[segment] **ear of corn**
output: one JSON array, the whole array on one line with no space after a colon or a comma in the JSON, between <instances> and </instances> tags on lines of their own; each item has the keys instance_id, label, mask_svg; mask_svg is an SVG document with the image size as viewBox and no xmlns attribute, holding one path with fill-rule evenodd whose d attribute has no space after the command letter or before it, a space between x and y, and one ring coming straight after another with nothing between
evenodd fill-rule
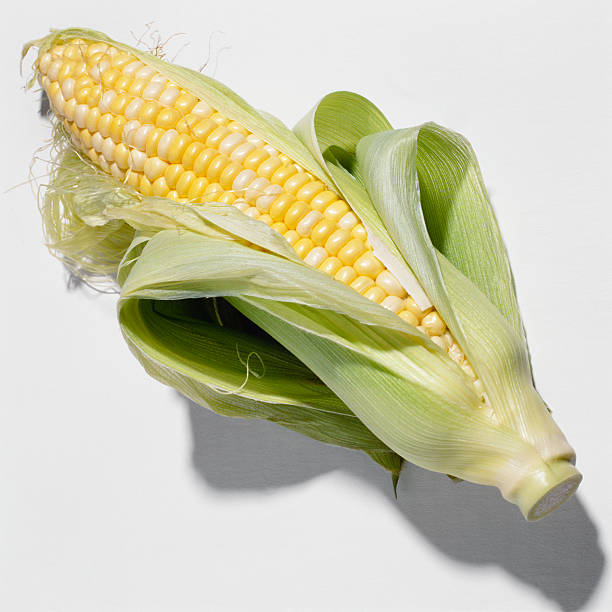
<instances>
[{"instance_id":1,"label":"ear of corn","mask_svg":"<svg viewBox=\"0 0 612 612\"><path fill-rule=\"evenodd\" d=\"M97 32L73 29L57 32L35 43L39 48L37 71L56 115L71 142L46 197L55 249L77 268L103 275L124 254L115 272L123 290L118 316L129 346L152 375L224 413L273 419L319 439L363 450L396 473L400 456L426 468L496 487L529 518L540 518L573 493L581 478L572 464L575 455L533 387L528 355L507 258L472 150L461 137L435 125L394 132L380 111L363 98L344 92L326 96L292 133L276 120L255 110L218 82L110 40ZM287 369L277 376L249 376L250 367L240 359L221 369L213 352L229 357L229 345L253 342L201 315L194 318L192 300L222 297L283 345L327 385L303 383L309 375ZM283 353L280 347L259 345L248 354L259 354L264 367ZM90 228L128 228L117 242L104 235L96 244ZM78 219L78 232L57 220L65 217ZM173 300L172 315L158 304ZM247 377L237 386L239 370Z\"/></svg>"}]
</instances>

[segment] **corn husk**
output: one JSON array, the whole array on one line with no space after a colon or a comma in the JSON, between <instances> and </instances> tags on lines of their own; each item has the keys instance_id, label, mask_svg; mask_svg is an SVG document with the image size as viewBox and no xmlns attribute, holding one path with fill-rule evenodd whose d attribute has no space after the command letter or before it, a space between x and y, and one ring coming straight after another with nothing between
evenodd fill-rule
<instances>
[{"instance_id":1,"label":"corn husk","mask_svg":"<svg viewBox=\"0 0 612 612\"><path fill-rule=\"evenodd\" d=\"M51 248L84 277L113 274L122 290L117 311L122 332L133 353L151 375L223 415L268 419L325 442L365 451L397 477L403 460L458 478L496 487L531 520L545 515L572 494L582 478L573 465L575 455L533 385L529 355L508 259L473 151L462 136L434 124L394 131L380 111L366 99L348 92L336 92L322 99L292 132L268 115L257 111L221 84L196 72L174 66L88 30L73 29L55 33L35 43L43 52L54 42L76 37L105 41L129 51L280 150L342 194L366 226L375 252L423 307L435 304L486 389L487 403L481 403L470 379L437 345L395 315L303 263L284 240L267 226L230 207L211 203L191 205L140 195L98 170L72 150L61 130L57 130L58 162L42 208Z\"/></svg>"}]
</instances>

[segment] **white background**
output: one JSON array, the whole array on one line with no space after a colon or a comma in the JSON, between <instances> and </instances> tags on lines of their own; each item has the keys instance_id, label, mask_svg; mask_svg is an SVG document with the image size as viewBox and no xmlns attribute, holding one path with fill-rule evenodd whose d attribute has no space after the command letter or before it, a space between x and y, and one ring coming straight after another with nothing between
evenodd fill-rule
<instances>
[{"instance_id":1,"label":"white background","mask_svg":"<svg viewBox=\"0 0 612 612\"><path fill-rule=\"evenodd\" d=\"M0 609L15 612L323 610L328 611L481 610L485 611L612 610L612 589L608 564L612 541L610 484L612 297L610 242L612 109L610 11L605 2L410 2L338 3L141 1L98 4L58 0L37 5L14 2L2 38L0 262L2 266L0 305ZM213 53L206 70L261 107L293 125L323 94L336 89L358 90L379 105L397 128L433 120L466 134L478 154L510 254L530 343L538 386L578 454L578 464L585 477L577 497L544 521L529 525L495 490L450 482L446 477L407 467L395 502L388 477L365 456L320 444L270 424L227 420L196 406L148 377L123 344L114 314L116 297L69 287L67 273L45 250L35 201L27 185L6 191L26 180L29 161L50 130L38 113L38 95L24 92L17 64L22 42L44 35L50 27L90 26L130 43L149 21L166 36L184 31L169 49L190 41L176 61L197 68Z\"/></svg>"}]
</instances>

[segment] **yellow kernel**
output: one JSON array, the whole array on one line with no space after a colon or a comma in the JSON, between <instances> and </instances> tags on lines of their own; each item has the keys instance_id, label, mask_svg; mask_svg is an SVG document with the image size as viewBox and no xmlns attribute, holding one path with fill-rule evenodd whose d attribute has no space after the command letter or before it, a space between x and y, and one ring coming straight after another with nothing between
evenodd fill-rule
<instances>
[{"instance_id":1,"label":"yellow kernel","mask_svg":"<svg viewBox=\"0 0 612 612\"><path fill-rule=\"evenodd\" d=\"M331 276L333 276L339 271L342 266L342 262L336 257L327 257L319 267L318 269Z\"/></svg>"},{"instance_id":2,"label":"yellow kernel","mask_svg":"<svg viewBox=\"0 0 612 612\"><path fill-rule=\"evenodd\" d=\"M213 182L217 182L226 165L229 163L229 159L226 155L218 154L212 161L208 167L206 174L207 178Z\"/></svg>"},{"instance_id":3,"label":"yellow kernel","mask_svg":"<svg viewBox=\"0 0 612 612\"><path fill-rule=\"evenodd\" d=\"M243 162L244 169L249 169L257 171L259 176L265 176L258 173L259 168L264 161L268 159L269 155L263 148L259 148L249 153L245 158Z\"/></svg>"},{"instance_id":4,"label":"yellow kernel","mask_svg":"<svg viewBox=\"0 0 612 612\"><path fill-rule=\"evenodd\" d=\"M334 276L335 279L347 285L351 283L357 276L357 275L353 267L347 266L343 266L338 270Z\"/></svg>"},{"instance_id":5,"label":"yellow kernel","mask_svg":"<svg viewBox=\"0 0 612 612\"><path fill-rule=\"evenodd\" d=\"M147 156L151 157L157 155L157 149L159 141L165 132L165 131L159 128L155 128L151 130L147 136L145 146L145 152Z\"/></svg>"},{"instance_id":6,"label":"yellow kernel","mask_svg":"<svg viewBox=\"0 0 612 612\"><path fill-rule=\"evenodd\" d=\"M379 304L388 296L384 290L377 286L373 286L363 293L364 297L365 297Z\"/></svg>"},{"instance_id":7,"label":"yellow kernel","mask_svg":"<svg viewBox=\"0 0 612 612\"><path fill-rule=\"evenodd\" d=\"M118 143L115 147L113 156L115 161L119 167L124 170L129 167L129 150L127 146L122 143Z\"/></svg>"},{"instance_id":8,"label":"yellow kernel","mask_svg":"<svg viewBox=\"0 0 612 612\"><path fill-rule=\"evenodd\" d=\"M179 113L183 117L190 113L193 108L197 102L197 100L192 94L185 92L181 92L174 102L174 106Z\"/></svg>"},{"instance_id":9,"label":"yellow kernel","mask_svg":"<svg viewBox=\"0 0 612 612\"><path fill-rule=\"evenodd\" d=\"M439 336L443 334L446 330L446 326L444 322L438 313L434 310L428 314L423 317L421 324L427 331L428 335L435 335Z\"/></svg>"},{"instance_id":10,"label":"yellow kernel","mask_svg":"<svg viewBox=\"0 0 612 612\"><path fill-rule=\"evenodd\" d=\"M174 190L170 190L166 196L166 198L171 199L178 202L179 201L179 197L178 193Z\"/></svg>"},{"instance_id":11,"label":"yellow kernel","mask_svg":"<svg viewBox=\"0 0 612 612\"><path fill-rule=\"evenodd\" d=\"M210 183L206 189L204 195L204 201L214 201L223 194L223 189L219 183Z\"/></svg>"},{"instance_id":12,"label":"yellow kernel","mask_svg":"<svg viewBox=\"0 0 612 612\"><path fill-rule=\"evenodd\" d=\"M182 133L186 133L194 136L193 132L194 128L202 119L197 116L192 114L188 114L177 122L176 128L178 132Z\"/></svg>"},{"instance_id":13,"label":"yellow kernel","mask_svg":"<svg viewBox=\"0 0 612 612\"><path fill-rule=\"evenodd\" d=\"M205 147L201 142L192 141L185 149L181 160L183 165L187 169L192 169L196 158L205 148ZM186 137L190 139L190 136L184 135Z\"/></svg>"},{"instance_id":14,"label":"yellow kernel","mask_svg":"<svg viewBox=\"0 0 612 612\"><path fill-rule=\"evenodd\" d=\"M141 124L155 124L155 120L161 109L161 105L157 101L153 100L147 100L141 107L138 114L138 119Z\"/></svg>"},{"instance_id":15,"label":"yellow kernel","mask_svg":"<svg viewBox=\"0 0 612 612\"><path fill-rule=\"evenodd\" d=\"M335 231L336 227L335 223L329 219L323 218L314 226L310 237L316 245L323 246L331 234Z\"/></svg>"},{"instance_id":16,"label":"yellow kernel","mask_svg":"<svg viewBox=\"0 0 612 612\"><path fill-rule=\"evenodd\" d=\"M235 162L231 162L226 165L221 174L218 181L225 190L231 189L233 182L236 177L243 169L241 165Z\"/></svg>"},{"instance_id":17,"label":"yellow kernel","mask_svg":"<svg viewBox=\"0 0 612 612\"><path fill-rule=\"evenodd\" d=\"M176 109L172 108L163 108L158 114L155 122L158 127L167 129L174 128L181 117L179 113Z\"/></svg>"},{"instance_id":18,"label":"yellow kernel","mask_svg":"<svg viewBox=\"0 0 612 612\"><path fill-rule=\"evenodd\" d=\"M90 92L86 102L88 106L92 108L97 106L101 100L102 90L99 85L95 85L90 88Z\"/></svg>"},{"instance_id":19,"label":"yellow kernel","mask_svg":"<svg viewBox=\"0 0 612 612\"><path fill-rule=\"evenodd\" d=\"M151 195L152 191L152 187L151 183L147 177L144 175L140 177L138 190L144 195L147 196Z\"/></svg>"},{"instance_id":20,"label":"yellow kernel","mask_svg":"<svg viewBox=\"0 0 612 612\"><path fill-rule=\"evenodd\" d=\"M131 186L138 189L140 177L140 174L131 170L127 172L126 177L126 183Z\"/></svg>"},{"instance_id":21,"label":"yellow kernel","mask_svg":"<svg viewBox=\"0 0 612 612\"><path fill-rule=\"evenodd\" d=\"M338 196L334 192L327 190L321 192L314 196L310 202L311 207L315 210L322 212L331 204L337 200Z\"/></svg>"},{"instance_id":22,"label":"yellow kernel","mask_svg":"<svg viewBox=\"0 0 612 612\"><path fill-rule=\"evenodd\" d=\"M201 141L205 142L219 129L223 129L218 127L216 123L210 118L206 118L199 121L192 127L191 132L193 138ZM211 146L213 148L218 148L213 145L209 145L207 142L207 146ZM215 142L215 139L212 141Z\"/></svg>"},{"instance_id":23,"label":"yellow kernel","mask_svg":"<svg viewBox=\"0 0 612 612\"><path fill-rule=\"evenodd\" d=\"M87 155L90 160L95 163L98 163L98 155L94 148L92 148L87 151Z\"/></svg>"},{"instance_id":24,"label":"yellow kernel","mask_svg":"<svg viewBox=\"0 0 612 612\"><path fill-rule=\"evenodd\" d=\"M152 195L156 196L165 197L169 190L168 186L163 176L159 176L152 184Z\"/></svg>"},{"instance_id":25,"label":"yellow kernel","mask_svg":"<svg viewBox=\"0 0 612 612\"><path fill-rule=\"evenodd\" d=\"M284 219L286 213L291 205L296 201L294 196L290 194L285 193L281 193L276 199L270 208L268 212L273 219L279 221Z\"/></svg>"},{"instance_id":26,"label":"yellow kernel","mask_svg":"<svg viewBox=\"0 0 612 612\"><path fill-rule=\"evenodd\" d=\"M91 90L87 87L76 90L78 89L75 88L74 98L77 104L86 104L90 95Z\"/></svg>"},{"instance_id":27,"label":"yellow kernel","mask_svg":"<svg viewBox=\"0 0 612 612\"><path fill-rule=\"evenodd\" d=\"M312 240L306 238L302 238L296 242L293 246L294 250L301 259L304 259L308 253L314 246Z\"/></svg>"},{"instance_id":28,"label":"yellow kernel","mask_svg":"<svg viewBox=\"0 0 612 612\"><path fill-rule=\"evenodd\" d=\"M189 188L187 196L190 200L197 201L202 196L209 184L209 181L204 177L197 177L191 184Z\"/></svg>"},{"instance_id":29,"label":"yellow kernel","mask_svg":"<svg viewBox=\"0 0 612 612\"><path fill-rule=\"evenodd\" d=\"M92 136L90 132L85 128L80 131L80 138L82 145L85 149L87 149L91 148L92 144Z\"/></svg>"},{"instance_id":30,"label":"yellow kernel","mask_svg":"<svg viewBox=\"0 0 612 612\"><path fill-rule=\"evenodd\" d=\"M277 169L281 168L282 164L281 160L277 156L273 156L265 159L256 169L258 176L268 179L275 173ZM267 155L264 149L260 149Z\"/></svg>"},{"instance_id":31,"label":"yellow kernel","mask_svg":"<svg viewBox=\"0 0 612 612\"><path fill-rule=\"evenodd\" d=\"M265 225L271 226L273 223L273 221L269 214L264 214L260 216L259 216L258 220L263 222L267 224Z\"/></svg>"},{"instance_id":32,"label":"yellow kernel","mask_svg":"<svg viewBox=\"0 0 612 612\"><path fill-rule=\"evenodd\" d=\"M416 327L419 323L419 321L415 315L409 310L403 310L398 313L398 314L404 321Z\"/></svg>"},{"instance_id":33,"label":"yellow kernel","mask_svg":"<svg viewBox=\"0 0 612 612\"><path fill-rule=\"evenodd\" d=\"M358 224L354 226L351 230L351 236L358 239L362 240L365 242L367 239L367 233L363 224L359 223Z\"/></svg>"},{"instance_id":34,"label":"yellow kernel","mask_svg":"<svg viewBox=\"0 0 612 612\"><path fill-rule=\"evenodd\" d=\"M167 153L168 161L172 163L176 163L181 162L184 156L184 153L187 148L189 144L193 142L190 136L186 134L180 134L179 136L174 138L169 148Z\"/></svg>"},{"instance_id":35,"label":"yellow kernel","mask_svg":"<svg viewBox=\"0 0 612 612\"><path fill-rule=\"evenodd\" d=\"M141 78L135 78L132 82L128 89L128 93L136 97L142 97L142 94L145 88L149 83L149 81L145 79Z\"/></svg>"},{"instance_id":36,"label":"yellow kernel","mask_svg":"<svg viewBox=\"0 0 612 612\"><path fill-rule=\"evenodd\" d=\"M63 63L58 72L57 79L62 84L64 80L72 75L72 70L74 65L73 62L67 61Z\"/></svg>"},{"instance_id":37,"label":"yellow kernel","mask_svg":"<svg viewBox=\"0 0 612 612\"><path fill-rule=\"evenodd\" d=\"M234 203L238 198L235 194L229 191L226 191L220 195L217 200L219 202L224 203L230 205Z\"/></svg>"},{"instance_id":38,"label":"yellow kernel","mask_svg":"<svg viewBox=\"0 0 612 612\"><path fill-rule=\"evenodd\" d=\"M404 307L414 315L420 323L423 316L423 311L419 307L411 296L406 297Z\"/></svg>"},{"instance_id":39,"label":"yellow kernel","mask_svg":"<svg viewBox=\"0 0 612 612\"><path fill-rule=\"evenodd\" d=\"M178 180L185 170L181 164L170 164L166 169L164 175L167 184L170 189L174 189Z\"/></svg>"},{"instance_id":40,"label":"yellow kernel","mask_svg":"<svg viewBox=\"0 0 612 612\"><path fill-rule=\"evenodd\" d=\"M285 182L283 186L284 190L295 195L300 189L311 182L311 180L306 173L298 173L290 178Z\"/></svg>"},{"instance_id":41,"label":"yellow kernel","mask_svg":"<svg viewBox=\"0 0 612 612\"><path fill-rule=\"evenodd\" d=\"M131 99L126 93L120 93L110 102L109 109L113 114L118 115L123 114L127 105Z\"/></svg>"},{"instance_id":42,"label":"yellow kernel","mask_svg":"<svg viewBox=\"0 0 612 612\"><path fill-rule=\"evenodd\" d=\"M247 137L248 133L248 132L242 125L235 121L231 121L227 126L233 133L240 133ZM262 220L261 216L259 220Z\"/></svg>"},{"instance_id":43,"label":"yellow kernel","mask_svg":"<svg viewBox=\"0 0 612 612\"><path fill-rule=\"evenodd\" d=\"M351 210L346 203L342 200L338 200L331 204L326 208L324 212L324 216L336 222L345 214Z\"/></svg>"},{"instance_id":44,"label":"yellow kernel","mask_svg":"<svg viewBox=\"0 0 612 612\"><path fill-rule=\"evenodd\" d=\"M350 286L358 292L363 293L369 289L374 286L374 280L367 276L357 276L354 281L350 282Z\"/></svg>"},{"instance_id":45,"label":"yellow kernel","mask_svg":"<svg viewBox=\"0 0 612 612\"><path fill-rule=\"evenodd\" d=\"M218 126L226 126L226 125L229 121L229 119L222 114L218 112L214 112L211 116L210 118L217 123Z\"/></svg>"},{"instance_id":46,"label":"yellow kernel","mask_svg":"<svg viewBox=\"0 0 612 612\"><path fill-rule=\"evenodd\" d=\"M223 126L219 126L211 132L209 136L206 139L206 145L213 148L218 149L220 143L230 132L227 128Z\"/></svg>"},{"instance_id":47,"label":"yellow kernel","mask_svg":"<svg viewBox=\"0 0 612 612\"><path fill-rule=\"evenodd\" d=\"M358 240L355 238L351 238L338 252L338 259L346 266L352 266L357 258L365 251L365 245L362 240Z\"/></svg>"},{"instance_id":48,"label":"yellow kernel","mask_svg":"<svg viewBox=\"0 0 612 612\"><path fill-rule=\"evenodd\" d=\"M326 249L330 255L336 255L341 248L350 240L350 231L342 229L337 229L330 235L325 244Z\"/></svg>"},{"instance_id":49,"label":"yellow kernel","mask_svg":"<svg viewBox=\"0 0 612 612\"><path fill-rule=\"evenodd\" d=\"M309 181L299 188L295 196L300 200L308 203L318 194L325 190L325 186L322 182L309 180Z\"/></svg>"},{"instance_id":50,"label":"yellow kernel","mask_svg":"<svg viewBox=\"0 0 612 612\"><path fill-rule=\"evenodd\" d=\"M310 207L304 202L297 201L291 205L284 218L284 221L288 228L295 229L300 220L310 211Z\"/></svg>"},{"instance_id":51,"label":"yellow kernel","mask_svg":"<svg viewBox=\"0 0 612 612\"><path fill-rule=\"evenodd\" d=\"M208 148L203 150L199 153L194 161L193 166L193 171L199 176L203 176L207 173L208 168L212 161L214 159L218 156L218 152L216 150Z\"/></svg>"},{"instance_id":52,"label":"yellow kernel","mask_svg":"<svg viewBox=\"0 0 612 612\"><path fill-rule=\"evenodd\" d=\"M116 80L114 86L114 90L121 92L126 92L127 93L132 82L132 78L127 75L121 74Z\"/></svg>"},{"instance_id":53,"label":"yellow kernel","mask_svg":"<svg viewBox=\"0 0 612 612\"><path fill-rule=\"evenodd\" d=\"M276 184L283 186L286 181L291 177L297 173L297 169L292 165L279 167L269 178L271 183Z\"/></svg>"},{"instance_id":54,"label":"yellow kernel","mask_svg":"<svg viewBox=\"0 0 612 612\"><path fill-rule=\"evenodd\" d=\"M291 246L295 245L295 244L300 238L299 234L294 230L289 230L284 234L284 238L288 241Z\"/></svg>"},{"instance_id":55,"label":"yellow kernel","mask_svg":"<svg viewBox=\"0 0 612 612\"><path fill-rule=\"evenodd\" d=\"M189 189L196 178L196 176L193 171L185 171L181 176L177 182L175 187L180 196L185 197L188 195Z\"/></svg>"},{"instance_id":56,"label":"yellow kernel","mask_svg":"<svg viewBox=\"0 0 612 612\"><path fill-rule=\"evenodd\" d=\"M354 263L354 266L358 274L369 276L374 279L385 269L383 264L375 257L371 251L367 251L358 257Z\"/></svg>"},{"instance_id":57,"label":"yellow kernel","mask_svg":"<svg viewBox=\"0 0 612 612\"><path fill-rule=\"evenodd\" d=\"M284 235L287 231L288 229L286 225L281 221L276 221L278 222L273 222L270 227L276 231ZM271 218L273 221L272 217Z\"/></svg>"},{"instance_id":58,"label":"yellow kernel","mask_svg":"<svg viewBox=\"0 0 612 612\"><path fill-rule=\"evenodd\" d=\"M109 134L114 141L118 143L122 140L123 129L127 120L122 116L116 116L113 120L110 127Z\"/></svg>"},{"instance_id":59,"label":"yellow kernel","mask_svg":"<svg viewBox=\"0 0 612 612\"><path fill-rule=\"evenodd\" d=\"M110 68L102 72L101 79L102 86L108 89L113 88L114 83L121 74L118 69Z\"/></svg>"},{"instance_id":60,"label":"yellow kernel","mask_svg":"<svg viewBox=\"0 0 612 612\"><path fill-rule=\"evenodd\" d=\"M110 130L114 117L111 113L106 113L101 115L97 123L97 131L99 131L103 138L107 138L110 134Z\"/></svg>"}]
</instances>

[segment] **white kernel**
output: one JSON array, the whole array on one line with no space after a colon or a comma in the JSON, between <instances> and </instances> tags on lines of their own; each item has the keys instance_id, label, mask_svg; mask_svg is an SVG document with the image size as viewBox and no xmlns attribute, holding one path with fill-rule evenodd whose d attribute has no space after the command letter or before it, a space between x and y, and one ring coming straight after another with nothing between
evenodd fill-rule
<instances>
[{"instance_id":1,"label":"white kernel","mask_svg":"<svg viewBox=\"0 0 612 612\"><path fill-rule=\"evenodd\" d=\"M99 164L102 169L106 172L110 172L110 167L108 163L104 157L103 156L99 156L98 161Z\"/></svg>"},{"instance_id":2,"label":"white kernel","mask_svg":"<svg viewBox=\"0 0 612 612\"><path fill-rule=\"evenodd\" d=\"M390 310L395 313L401 312L399 311L403 309L404 300L396 296L387 296L381 303L382 306Z\"/></svg>"},{"instance_id":3,"label":"white kernel","mask_svg":"<svg viewBox=\"0 0 612 612\"><path fill-rule=\"evenodd\" d=\"M214 111L205 101L199 101L194 107L191 111L191 114L195 115L202 118L208 117Z\"/></svg>"},{"instance_id":4,"label":"white kernel","mask_svg":"<svg viewBox=\"0 0 612 612\"><path fill-rule=\"evenodd\" d=\"M159 157L165 160L168 160L168 153L171 145L174 139L179 136L178 132L173 129L168 129L162 136L159 141L158 146L157 153Z\"/></svg>"},{"instance_id":5,"label":"white kernel","mask_svg":"<svg viewBox=\"0 0 612 612\"><path fill-rule=\"evenodd\" d=\"M173 104L180 94L180 90L174 85L170 85L165 89L159 97L159 101L162 105L166 106L170 106Z\"/></svg>"},{"instance_id":6,"label":"white kernel","mask_svg":"<svg viewBox=\"0 0 612 612\"><path fill-rule=\"evenodd\" d=\"M251 182L256 177L256 173L252 170L247 169L240 172L233 181L232 188L235 192L240 192L244 190Z\"/></svg>"},{"instance_id":7,"label":"white kernel","mask_svg":"<svg viewBox=\"0 0 612 612\"><path fill-rule=\"evenodd\" d=\"M133 76L136 72L138 70L143 66L142 62L138 61L134 61L124 66L122 70L122 73L127 76Z\"/></svg>"},{"instance_id":8,"label":"white kernel","mask_svg":"<svg viewBox=\"0 0 612 612\"><path fill-rule=\"evenodd\" d=\"M74 116L74 121L78 127L82 129L86 126L88 114L89 112L89 108L87 104L80 104L75 107Z\"/></svg>"},{"instance_id":9,"label":"white kernel","mask_svg":"<svg viewBox=\"0 0 612 612\"><path fill-rule=\"evenodd\" d=\"M296 169L298 173L304 173L305 171L301 166L296 163L293 164L293 165Z\"/></svg>"},{"instance_id":10,"label":"white kernel","mask_svg":"<svg viewBox=\"0 0 612 612\"><path fill-rule=\"evenodd\" d=\"M43 88L47 91L48 91L51 81L47 75L43 76L42 81Z\"/></svg>"},{"instance_id":11,"label":"white kernel","mask_svg":"<svg viewBox=\"0 0 612 612\"><path fill-rule=\"evenodd\" d=\"M461 364L464 358L464 355L460 347L454 342L448 350L448 354L450 358L458 364Z\"/></svg>"},{"instance_id":12,"label":"white kernel","mask_svg":"<svg viewBox=\"0 0 612 612\"><path fill-rule=\"evenodd\" d=\"M349 230L353 228L358 222L356 215L352 212L348 212L340 218L337 224L340 228Z\"/></svg>"},{"instance_id":13,"label":"white kernel","mask_svg":"<svg viewBox=\"0 0 612 612\"><path fill-rule=\"evenodd\" d=\"M99 154L102 150L103 145L104 143L104 139L99 132L96 131L92 136L92 146Z\"/></svg>"},{"instance_id":14,"label":"white kernel","mask_svg":"<svg viewBox=\"0 0 612 612\"><path fill-rule=\"evenodd\" d=\"M146 124L141 126L135 133L133 138L133 142L134 146L141 150L144 150L149 132L154 129L154 126L150 124Z\"/></svg>"},{"instance_id":15,"label":"white kernel","mask_svg":"<svg viewBox=\"0 0 612 612\"><path fill-rule=\"evenodd\" d=\"M475 378L475 374L469 363L466 362L461 365L461 369L471 378Z\"/></svg>"},{"instance_id":16,"label":"white kernel","mask_svg":"<svg viewBox=\"0 0 612 612\"><path fill-rule=\"evenodd\" d=\"M230 134L222 140L218 147L219 152L228 155L240 144L245 140L244 136L238 132L235 132Z\"/></svg>"},{"instance_id":17,"label":"white kernel","mask_svg":"<svg viewBox=\"0 0 612 612\"><path fill-rule=\"evenodd\" d=\"M118 179L123 180L124 176L122 171L116 163L112 163L110 166L110 171L113 176Z\"/></svg>"},{"instance_id":18,"label":"white kernel","mask_svg":"<svg viewBox=\"0 0 612 612\"><path fill-rule=\"evenodd\" d=\"M248 186L245 195L246 200L251 203L264 194L264 190L270 185L269 181L264 177L256 177Z\"/></svg>"},{"instance_id":19,"label":"white kernel","mask_svg":"<svg viewBox=\"0 0 612 612\"><path fill-rule=\"evenodd\" d=\"M254 219L257 219L260 215L261 214L259 210L255 207L252 206L243 211L246 215Z\"/></svg>"},{"instance_id":20,"label":"white kernel","mask_svg":"<svg viewBox=\"0 0 612 612\"><path fill-rule=\"evenodd\" d=\"M254 150L256 149L255 145L249 142L244 142L233 150L230 156L231 159L241 164L247 156Z\"/></svg>"},{"instance_id":21,"label":"white kernel","mask_svg":"<svg viewBox=\"0 0 612 612\"><path fill-rule=\"evenodd\" d=\"M322 264L329 255L325 248L317 246L310 250L304 259L304 262L314 267L317 267Z\"/></svg>"},{"instance_id":22,"label":"white kernel","mask_svg":"<svg viewBox=\"0 0 612 612\"><path fill-rule=\"evenodd\" d=\"M137 130L141 127L140 122L134 119L127 121L122 131L122 138L126 145L131 146L133 145L133 139Z\"/></svg>"},{"instance_id":23,"label":"white kernel","mask_svg":"<svg viewBox=\"0 0 612 612\"><path fill-rule=\"evenodd\" d=\"M52 61L52 57L50 53L46 51L41 57L39 61L39 69L41 72L46 73Z\"/></svg>"},{"instance_id":24,"label":"white kernel","mask_svg":"<svg viewBox=\"0 0 612 612\"><path fill-rule=\"evenodd\" d=\"M135 78L150 79L156 73L155 69L148 65L144 65L135 72Z\"/></svg>"},{"instance_id":25,"label":"white kernel","mask_svg":"<svg viewBox=\"0 0 612 612\"><path fill-rule=\"evenodd\" d=\"M256 206L262 213L268 211L278 196L274 195L264 195L257 198L256 202Z\"/></svg>"},{"instance_id":26,"label":"white kernel","mask_svg":"<svg viewBox=\"0 0 612 612\"><path fill-rule=\"evenodd\" d=\"M62 95L61 90L59 90L51 97L50 101L55 110L57 114L63 114L63 112L65 101Z\"/></svg>"},{"instance_id":27,"label":"white kernel","mask_svg":"<svg viewBox=\"0 0 612 612\"><path fill-rule=\"evenodd\" d=\"M243 199L239 198L238 199L234 201L233 206L239 210L243 212L247 210L249 208L249 204Z\"/></svg>"},{"instance_id":28,"label":"white kernel","mask_svg":"<svg viewBox=\"0 0 612 612\"><path fill-rule=\"evenodd\" d=\"M103 114L110 112L110 105L116 96L116 92L113 90L106 90L102 96L98 106L99 111Z\"/></svg>"},{"instance_id":29,"label":"white kernel","mask_svg":"<svg viewBox=\"0 0 612 612\"><path fill-rule=\"evenodd\" d=\"M133 171L142 172L144 169L144 165L147 159L146 154L141 151L137 149L132 149L129 153L128 161L128 165Z\"/></svg>"},{"instance_id":30,"label":"white kernel","mask_svg":"<svg viewBox=\"0 0 612 612\"><path fill-rule=\"evenodd\" d=\"M74 92L75 82L72 77L67 77L64 81L61 86L62 93L63 97L67 100L74 96Z\"/></svg>"},{"instance_id":31,"label":"white kernel","mask_svg":"<svg viewBox=\"0 0 612 612\"><path fill-rule=\"evenodd\" d=\"M114 160L114 155L115 143L111 137L107 137L104 141L102 148L102 154L105 159L110 163Z\"/></svg>"},{"instance_id":32,"label":"white kernel","mask_svg":"<svg viewBox=\"0 0 612 612\"><path fill-rule=\"evenodd\" d=\"M147 100L155 100L159 97L163 90L165 84L160 82L155 82L152 80L144 89L142 93L142 97Z\"/></svg>"},{"instance_id":33,"label":"white kernel","mask_svg":"<svg viewBox=\"0 0 612 612\"><path fill-rule=\"evenodd\" d=\"M278 155L278 150L270 145L266 144L263 147L266 152L271 156L273 157Z\"/></svg>"},{"instance_id":34,"label":"white kernel","mask_svg":"<svg viewBox=\"0 0 612 612\"><path fill-rule=\"evenodd\" d=\"M124 115L126 119L137 119L140 109L144 103L144 100L141 98L134 98L127 106L125 110Z\"/></svg>"},{"instance_id":35,"label":"white kernel","mask_svg":"<svg viewBox=\"0 0 612 612\"><path fill-rule=\"evenodd\" d=\"M56 81L58 77L59 71L63 63L61 59L54 59L50 64L47 71L47 74L50 80Z\"/></svg>"},{"instance_id":36,"label":"white kernel","mask_svg":"<svg viewBox=\"0 0 612 612\"><path fill-rule=\"evenodd\" d=\"M299 222L296 228L297 233L303 236L309 236L312 232L313 227L324 217L319 211L312 210L305 215Z\"/></svg>"}]
</instances>

